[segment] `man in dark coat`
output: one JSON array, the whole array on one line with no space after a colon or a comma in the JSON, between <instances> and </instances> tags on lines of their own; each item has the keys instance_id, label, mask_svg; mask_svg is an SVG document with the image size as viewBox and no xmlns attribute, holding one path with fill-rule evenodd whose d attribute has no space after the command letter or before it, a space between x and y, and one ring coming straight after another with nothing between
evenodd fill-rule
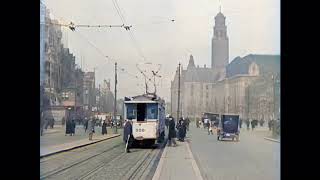
<instances>
[{"instance_id":1,"label":"man in dark coat","mask_svg":"<svg viewBox=\"0 0 320 180\"><path fill-rule=\"evenodd\" d=\"M181 117L177 125L177 126L179 137L178 136L179 141L182 141L183 143L186 133L186 124L185 122Z\"/></svg>"},{"instance_id":2,"label":"man in dark coat","mask_svg":"<svg viewBox=\"0 0 320 180\"><path fill-rule=\"evenodd\" d=\"M247 130L250 130L250 120L248 119L246 119L245 124L246 122Z\"/></svg>"},{"instance_id":3,"label":"man in dark coat","mask_svg":"<svg viewBox=\"0 0 320 180\"><path fill-rule=\"evenodd\" d=\"M75 133L76 123L74 119L73 118L70 125L71 125L70 129L71 127L71 136L74 136Z\"/></svg>"},{"instance_id":4,"label":"man in dark coat","mask_svg":"<svg viewBox=\"0 0 320 180\"><path fill-rule=\"evenodd\" d=\"M243 124L242 119L243 118L240 118L239 122L240 130L242 127L242 122Z\"/></svg>"},{"instance_id":5,"label":"man in dark coat","mask_svg":"<svg viewBox=\"0 0 320 180\"><path fill-rule=\"evenodd\" d=\"M67 119L66 124L66 131L65 135L70 134L70 136L72 131L71 128L71 120L69 119Z\"/></svg>"},{"instance_id":6,"label":"man in dark coat","mask_svg":"<svg viewBox=\"0 0 320 180\"><path fill-rule=\"evenodd\" d=\"M175 147L177 144L175 140L176 136L175 123L174 119L171 115L169 118L169 128L168 139L169 143L168 141L168 146L171 146L171 143L173 143Z\"/></svg>"},{"instance_id":7,"label":"man in dark coat","mask_svg":"<svg viewBox=\"0 0 320 180\"><path fill-rule=\"evenodd\" d=\"M132 125L130 120L127 120L124 127L123 140L126 144L128 141L127 150L126 148L127 153L130 153L130 150L132 143L133 138L132 133Z\"/></svg>"},{"instance_id":8,"label":"man in dark coat","mask_svg":"<svg viewBox=\"0 0 320 180\"><path fill-rule=\"evenodd\" d=\"M254 130L255 126L255 120L252 120L251 122L251 126L252 132Z\"/></svg>"},{"instance_id":9,"label":"man in dark coat","mask_svg":"<svg viewBox=\"0 0 320 180\"><path fill-rule=\"evenodd\" d=\"M105 120L104 119L102 126L102 135L107 134L107 124Z\"/></svg>"}]
</instances>

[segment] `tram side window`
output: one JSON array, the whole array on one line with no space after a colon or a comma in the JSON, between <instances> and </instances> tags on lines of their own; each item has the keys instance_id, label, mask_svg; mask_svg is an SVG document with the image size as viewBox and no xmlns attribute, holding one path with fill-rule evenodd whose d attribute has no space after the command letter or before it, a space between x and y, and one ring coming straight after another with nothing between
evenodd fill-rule
<instances>
[{"instance_id":1,"label":"tram side window","mask_svg":"<svg viewBox=\"0 0 320 180\"><path fill-rule=\"evenodd\" d=\"M127 106L127 119L132 119L130 120L135 119L136 119L136 104L129 104L125 105Z\"/></svg>"},{"instance_id":2,"label":"tram side window","mask_svg":"<svg viewBox=\"0 0 320 180\"><path fill-rule=\"evenodd\" d=\"M147 104L147 118L150 119L158 119L158 104L156 103L149 103L151 104Z\"/></svg>"},{"instance_id":3,"label":"tram side window","mask_svg":"<svg viewBox=\"0 0 320 180\"><path fill-rule=\"evenodd\" d=\"M146 104L144 103L138 103L137 106L137 121L145 121L146 117Z\"/></svg>"}]
</instances>

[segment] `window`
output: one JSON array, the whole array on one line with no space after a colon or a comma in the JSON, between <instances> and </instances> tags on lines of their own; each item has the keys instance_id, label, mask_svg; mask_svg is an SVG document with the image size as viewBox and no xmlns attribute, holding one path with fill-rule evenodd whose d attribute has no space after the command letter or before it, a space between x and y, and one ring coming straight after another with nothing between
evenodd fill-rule
<instances>
[{"instance_id":1,"label":"window","mask_svg":"<svg viewBox=\"0 0 320 180\"><path fill-rule=\"evenodd\" d=\"M148 104L147 105L147 119L157 119L158 117L158 104L156 103L150 103Z\"/></svg>"},{"instance_id":2,"label":"window","mask_svg":"<svg viewBox=\"0 0 320 180\"><path fill-rule=\"evenodd\" d=\"M136 104L126 104L127 110L127 119L136 119Z\"/></svg>"},{"instance_id":3,"label":"window","mask_svg":"<svg viewBox=\"0 0 320 180\"><path fill-rule=\"evenodd\" d=\"M209 85L206 85L206 89L208 90Z\"/></svg>"}]
</instances>

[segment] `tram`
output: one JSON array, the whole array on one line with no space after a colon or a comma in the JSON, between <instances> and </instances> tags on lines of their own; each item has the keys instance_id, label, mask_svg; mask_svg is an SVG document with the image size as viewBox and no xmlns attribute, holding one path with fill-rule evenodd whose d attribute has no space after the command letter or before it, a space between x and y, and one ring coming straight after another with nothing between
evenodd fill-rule
<instances>
[{"instance_id":1,"label":"tram","mask_svg":"<svg viewBox=\"0 0 320 180\"><path fill-rule=\"evenodd\" d=\"M135 142L134 143L147 145L151 146L157 142L155 141L160 141L164 139L165 123L165 101L159 97L154 94L145 94L137 96L131 98L125 97L124 106L124 119L128 120L132 120L132 130L133 138Z\"/></svg>"}]
</instances>

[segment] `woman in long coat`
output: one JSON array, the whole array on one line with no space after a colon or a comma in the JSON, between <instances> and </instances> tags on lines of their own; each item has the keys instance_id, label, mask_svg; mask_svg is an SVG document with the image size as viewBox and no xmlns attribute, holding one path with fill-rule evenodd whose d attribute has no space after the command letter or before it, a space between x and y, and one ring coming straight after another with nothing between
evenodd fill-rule
<instances>
[{"instance_id":1,"label":"woman in long coat","mask_svg":"<svg viewBox=\"0 0 320 180\"><path fill-rule=\"evenodd\" d=\"M102 126L102 135L107 134L107 125L106 120L104 120Z\"/></svg>"},{"instance_id":2,"label":"woman in long coat","mask_svg":"<svg viewBox=\"0 0 320 180\"><path fill-rule=\"evenodd\" d=\"M168 140L169 146L171 146L172 141L175 146L176 144L175 140L176 136L175 123L175 122L173 118L173 117L170 116L169 119L169 127Z\"/></svg>"}]
</instances>

